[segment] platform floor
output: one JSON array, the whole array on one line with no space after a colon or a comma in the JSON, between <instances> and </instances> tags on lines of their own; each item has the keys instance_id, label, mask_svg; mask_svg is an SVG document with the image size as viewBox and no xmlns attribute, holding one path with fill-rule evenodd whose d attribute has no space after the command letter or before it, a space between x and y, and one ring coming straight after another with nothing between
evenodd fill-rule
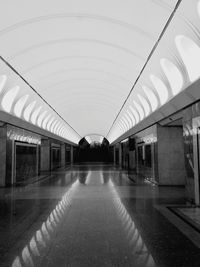
<instances>
[{"instance_id":1,"label":"platform floor","mask_svg":"<svg viewBox=\"0 0 200 267\"><path fill-rule=\"evenodd\" d=\"M167 213L163 212L163 208L172 205L185 205L185 193L184 188L174 187L158 187L146 182L140 177L131 174L131 181L128 172L106 165L89 165L77 166L67 170L57 170L41 182L28 186L15 189L0 190L0 266L22 267L26 266L57 267L67 266L72 267L109 267L113 266L126 267L137 266L141 267L166 266L175 267L190 266L200 266L200 237L196 234L197 244L199 239L199 248L189 236L184 233L184 227L178 229L181 224L173 223L173 218L168 218ZM185 230L190 232L190 227Z\"/></svg>"}]
</instances>

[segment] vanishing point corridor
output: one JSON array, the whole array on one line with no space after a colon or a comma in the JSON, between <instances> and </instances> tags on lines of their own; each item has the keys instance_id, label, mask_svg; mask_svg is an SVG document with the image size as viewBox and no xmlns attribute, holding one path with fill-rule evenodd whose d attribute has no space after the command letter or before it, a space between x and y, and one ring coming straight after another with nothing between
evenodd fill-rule
<instances>
[{"instance_id":1,"label":"vanishing point corridor","mask_svg":"<svg viewBox=\"0 0 200 267\"><path fill-rule=\"evenodd\" d=\"M185 203L184 188L156 187L137 176L110 165L102 165L98 164L88 165L79 165L66 169L59 169L48 176L41 181L24 187L1 189L0 212L1 219L0 224L0 266L22 267L27 266L77 266L102 266L106 267L117 266L137 266L142 267L165 266L200 266L199 250L176 226L176 219L168 217L167 212L162 211L162 207L167 205L171 206L175 203L180 205Z\"/></svg>"},{"instance_id":2,"label":"vanishing point corridor","mask_svg":"<svg viewBox=\"0 0 200 267\"><path fill-rule=\"evenodd\" d=\"M200 267L200 0L41 0L0 0L0 267Z\"/></svg>"}]
</instances>

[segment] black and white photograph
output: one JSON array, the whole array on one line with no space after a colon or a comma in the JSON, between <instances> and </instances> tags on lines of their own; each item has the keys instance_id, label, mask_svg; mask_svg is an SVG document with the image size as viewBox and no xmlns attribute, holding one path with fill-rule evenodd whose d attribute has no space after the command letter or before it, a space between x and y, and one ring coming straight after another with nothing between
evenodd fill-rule
<instances>
[{"instance_id":1,"label":"black and white photograph","mask_svg":"<svg viewBox=\"0 0 200 267\"><path fill-rule=\"evenodd\" d=\"M0 267L200 267L200 0L0 0Z\"/></svg>"}]
</instances>

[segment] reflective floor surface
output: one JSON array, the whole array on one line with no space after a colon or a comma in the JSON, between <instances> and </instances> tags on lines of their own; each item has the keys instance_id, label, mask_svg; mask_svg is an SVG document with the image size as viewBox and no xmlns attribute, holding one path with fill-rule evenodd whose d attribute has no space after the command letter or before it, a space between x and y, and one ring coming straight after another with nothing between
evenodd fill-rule
<instances>
[{"instance_id":1,"label":"reflective floor surface","mask_svg":"<svg viewBox=\"0 0 200 267\"><path fill-rule=\"evenodd\" d=\"M140 177L130 180L127 172L119 170L113 166L93 165L77 166L68 170L56 171L40 183L14 190L0 191L0 266L22 267L27 266L56 266L83 267L137 266L142 267L165 266L175 267L188 266L200 266L200 250L186 235L155 207L174 204L181 205L185 203L184 188L174 187L158 187L144 181Z\"/></svg>"}]
</instances>

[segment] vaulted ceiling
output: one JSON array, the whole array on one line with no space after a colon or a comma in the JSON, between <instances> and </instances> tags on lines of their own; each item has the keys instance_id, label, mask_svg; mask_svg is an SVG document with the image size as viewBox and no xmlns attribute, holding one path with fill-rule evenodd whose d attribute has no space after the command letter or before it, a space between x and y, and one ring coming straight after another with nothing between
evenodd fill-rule
<instances>
[{"instance_id":1,"label":"vaulted ceiling","mask_svg":"<svg viewBox=\"0 0 200 267\"><path fill-rule=\"evenodd\" d=\"M9 0L0 2L0 46L1 56L18 71L21 76L38 92L79 135L80 139L91 134L105 136L112 141L118 136L112 133L117 126L113 123L116 119L132 88L149 58L150 53L155 46L168 20L172 14L177 4L177 0L103 0L99 1L95 0L37 0L31 1L23 0L13 1ZM137 103L145 105L149 100L143 96L135 105L137 110ZM126 114L128 123L131 118L131 110ZM126 122L118 122L122 130ZM37 117L44 110L38 110ZM118 131L118 135L122 133Z\"/></svg>"}]
</instances>

